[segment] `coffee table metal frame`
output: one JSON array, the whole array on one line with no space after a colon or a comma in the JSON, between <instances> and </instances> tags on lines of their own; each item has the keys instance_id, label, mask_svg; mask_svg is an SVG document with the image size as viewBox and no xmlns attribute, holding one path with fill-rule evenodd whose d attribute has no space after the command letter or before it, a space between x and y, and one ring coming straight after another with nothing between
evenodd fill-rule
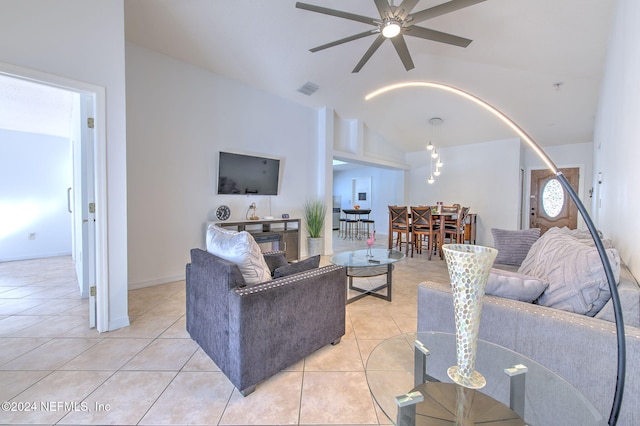
<instances>
[{"instance_id":1,"label":"coffee table metal frame","mask_svg":"<svg viewBox=\"0 0 640 426\"><path fill-rule=\"evenodd\" d=\"M330 259L330 262L337 265L346 267L349 280L348 289L361 293L361 294L347 299L347 304L352 303L362 298L370 295L390 302L392 299L392 279L393 263L397 262L405 257L404 253L396 250L388 249L362 249L337 254ZM371 289L367 289L355 286L353 283L353 277L360 278L371 277L381 275L386 275L386 283ZM386 294L379 293L380 291L386 289Z\"/></svg>"}]
</instances>

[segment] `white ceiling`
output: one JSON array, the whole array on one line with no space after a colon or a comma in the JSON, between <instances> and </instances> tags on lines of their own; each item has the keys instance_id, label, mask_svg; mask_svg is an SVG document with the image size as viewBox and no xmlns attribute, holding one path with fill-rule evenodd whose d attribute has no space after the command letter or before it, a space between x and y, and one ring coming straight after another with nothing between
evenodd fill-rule
<instances>
[{"instance_id":1,"label":"white ceiling","mask_svg":"<svg viewBox=\"0 0 640 426\"><path fill-rule=\"evenodd\" d=\"M513 133L476 106L434 89L403 89L369 101L364 100L365 94L390 83L414 80L439 81L475 94L502 110L543 146L592 141L595 117L615 0L490 0L423 22L417 25L473 39L466 49L411 37L405 38L416 68L406 72L390 42L385 42L358 74L350 73L376 36L371 36L314 53L307 49L374 28L369 25L295 8L295 0L125 0L125 28L128 41L204 68L298 103L313 107L331 106L341 118L357 118L405 151L423 150L428 136L428 119L440 116L443 120L441 146L462 144L514 137ZM373 0L304 0L311 4L372 17L379 17ZM321 87L312 97L301 94L296 89L308 81ZM413 10L418 11L440 4L445 0L421 0Z\"/></svg>"}]
</instances>

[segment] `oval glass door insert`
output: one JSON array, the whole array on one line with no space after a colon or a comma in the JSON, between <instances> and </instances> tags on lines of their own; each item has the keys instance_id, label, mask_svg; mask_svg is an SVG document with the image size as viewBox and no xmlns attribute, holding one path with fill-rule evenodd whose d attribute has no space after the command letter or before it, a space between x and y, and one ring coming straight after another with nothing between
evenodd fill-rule
<instances>
[{"instance_id":1,"label":"oval glass door insert","mask_svg":"<svg viewBox=\"0 0 640 426\"><path fill-rule=\"evenodd\" d=\"M564 193L561 183L556 179L550 179L545 185L542 192L542 205L544 212L548 217L553 218L557 217L562 210L565 199Z\"/></svg>"}]
</instances>

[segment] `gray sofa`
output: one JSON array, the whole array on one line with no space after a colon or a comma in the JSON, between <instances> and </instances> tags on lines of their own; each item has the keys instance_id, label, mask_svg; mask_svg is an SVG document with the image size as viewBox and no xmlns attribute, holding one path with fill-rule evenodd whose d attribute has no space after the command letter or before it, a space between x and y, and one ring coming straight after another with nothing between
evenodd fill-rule
<instances>
[{"instance_id":1,"label":"gray sofa","mask_svg":"<svg viewBox=\"0 0 640 426\"><path fill-rule=\"evenodd\" d=\"M480 339L503 346L530 358L561 376L586 396L606 420L610 414L616 382L617 354L616 327L608 303L594 317L531 303L485 294L479 334ZM618 286L623 303L627 352L626 363L625 388L618 425L633 426L640 424L640 411L636 405L640 399L640 333L638 313L638 283L624 265L620 265L620 282ZM434 331L455 333L452 295L449 284L422 282L418 288L418 331Z\"/></svg>"},{"instance_id":2,"label":"gray sofa","mask_svg":"<svg viewBox=\"0 0 640 426\"><path fill-rule=\"evenodd\" d=\"M345 332L346 274L343 267L328 266L294 274L257 284L247 285L237 265L200 249L191 249L191 263L186 266L186 309L187 331L241 393L245 396L254 391L257 384L329 343L337 344Z\"/></svg>"}]
</instances>

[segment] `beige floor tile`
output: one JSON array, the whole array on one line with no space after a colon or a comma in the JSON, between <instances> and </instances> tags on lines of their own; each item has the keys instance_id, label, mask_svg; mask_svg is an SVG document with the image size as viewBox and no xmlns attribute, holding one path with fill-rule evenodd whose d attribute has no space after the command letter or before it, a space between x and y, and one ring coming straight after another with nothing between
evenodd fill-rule
<instances>
[{"instance_id":1,"label":"beige floor tile","mask_svg":"<svg viewBox=\"0 0 640 426\"><path fill-rule=\"evenodd\" d=\"M196 351L183 368L182 371L221 371L218 367L211 359L202 349L198 347Z\"/></svg>"},{"instance_id":2,"label":"beige floor tile","mask_svg":"<svg viewBox=\"0 0 640 426\"><path fill-rule=\"evenodd\" d=\"M75 316L67 316L59 315L14 333L13 336L18 335L24 337L57 337L70 330L83 324L88 327L85 320L81 317Z\"/></svg>"},{"instance_id":3,"label":"beige floor tile","mask_svg":"<svg viewBox=\"0 0 640 426\"><path fill-rule=\"evenodd\" d=\"M22 315L68 315L66 312L71 309L76 308L83 305L83 303L80 299L58 298L54 298L25 311L21 312Z\"/></svg>"},{"instance_id":4,"label":"beige floor tile","mask_svg":"<svg viewBox=\"0 0 640 426\"><path fill-rule=\"evenodd\" d=\"M373 401L368 388L364 372L305 372L304 376L301 407L300 412L300 424L378 424Z\"/></svg>"},{"instance_id":5,"label":"beige floor tile","mask_svg":"<svg viewBox=\"0 0 640 426\"><path fill-rule=\"evenodd\" d=\"M328 345L320 349L314 353L306 357L305 362L305 372L310 371L364 371L362 361L358 347L358 342L354 339L342 339L340 343L334 346Z\"/></svg>"},{"instance_id":6,"label":"beige floor tile","mask_svg":"<svg viewBox=\"0 0 640 426\"><path fill-rule=\"evenodd\" d=\"M71 412L62 419L58 424L107 425L133 425L138 423L166 388L175 376L176 372L163 372L151 371L147 372L135 371L119 371L114 374L84 400L92 410Z\"/></svg>"},{"instance_id":7,"label":"beige floor tile","mask_svg":"<svg viewBox=\"0 0 640 426\"><path fill-rule=\"evenodd\" d=\"M42 323L48 320L51 320L51 317L47 316L26 316L14 315L0 320L0 336L10 336L20 331L30 327L36 324Z\"/></svg>"},{"instance_id":8,"label":"beige floor tile","mask_svg":"<svg viewBox=\"0 0 640 426\"><path fill-rule=\"evenodd\" d=\"M184 315L179 319L163 333L158 337L163 338L179 338L192 339L186 329L186 316Z\"/></svg>"},{"instance_id":9,"label":"beige floor tile","mask_svg":"<svg viewBox=\"0 0 640 426\"><path fill-rule=\"evenodd\" d=\"M169 425L182 424L217 425L233 392L234 387L221 372L181 372L174 379L140 422L139 425Z\"/></svg>"},{"instance_id":10,"label":"beige floor tile","mask_svg":"<svg viewBox=\"0 0 640 426\"><path fill-rule=\"evenodd\" d=\"M157 339L151 343L126 364L121 368L124 370L138 370L177 371L181 370L196 351L198 347L194 341L183 339Z\"/></svg>"},{"instance_id":11,"label":"beige floor tile","mask_svg":"<svg viewBox=\"0 0 640 426\"><path fill-rule=\"evenodd\" d=\"M0 413L0 423L29 423L54 424L70 412L88 410L92 409L84 399L108 378L113 372L91 372L81 371L73 372L55 371L35 384L13 399L14 402L32 404L32 410Z\"/></svg>"},{"instance_id":12,"label":"beige floor tile","mask_svg":"<svg viewBox=\"0 0 640 426\"><path fill-rule=\"evenodd\" d=\"M51 373L51 371L0 371L0 383L3 383L0 387L0 401L4 402L9 401L40 380ZM4 424L6 423L0 416L0 424Z\"/></svg>"},{"instance_id":13,"label":"beige floor tile","mask_svg":"<svg viewBox=\"0 0 640 426\"><path fill-rule=\"evenodd\" d=\"M16 370L55 370L99 342L100 339L55 338L23 355L1 366L0 369L5 370L11 369Z\"/></svg>"},{"instance_id":14,"label":"beige floor tile","mask_svg":"<svg viewBox=\"0 0 640 426\"><path fill-rule=\"evenodd\" d=\"M5 363L10 361L34 349L52 339L48 338L24 338L20 337L16 338L8 337L0 338L0 366Z\"/></svg>"},{"instance_id":15,"label":"beige floor tile","mask_svg":"<svg viewBox=\"0 0 640 426\"><path fill-rule=\"evenodd\" d=\"M298 424L300 408L300 394L302 386L303 372L282 372L259 384L254 392L245 398L235 389L220 422L220 425L293 425Z\"/></svg>"},{"instance_id":16,"label":"beige floor tile","mask_svg":"<svg viewBox=\"0 0 640 426\"><path fill-rule=\"evenodd\" d=\"M28 299L3 299L3 303L0 304L0 314L7 315L16 315L47 302L47 299Z\"/></svg>"},{"instance_id":17,"label":"beige floor tile","mask_svg":"<svg viewBox=\"0 0 640 426\"><path fill-rule=\"evenodd\" d=\"M371 318L363 316L351 318L355 333L357 339L385 339L401 333L401 331L392 318L387 321L381 321L376 317Z\"/></svg>"},{"instance_id":18,"label":"beige floor tile","mask_svg":"<svg viewBox=\"0 0 640 426\"><path fill-rule=\"evenodd\" d=\"M121 368L154 340L152 339L107 338L101 341L89 349L68 362L60 368L63 370L105 370L114 371Z\"/></svg>"},{"instance_id":19,"label":"beige floor tile","mask_svg":"<svg viewBox=\"0 0 640 426\"><path fill-rule=\"evenodd\" d=\"M114 331L108 332L108 337L149 338L155 338L159 336L163 333L177 321L180 317L169 317L144 314L137 318L131 320L131 325Z\"/></svg>"}]
</instances>

